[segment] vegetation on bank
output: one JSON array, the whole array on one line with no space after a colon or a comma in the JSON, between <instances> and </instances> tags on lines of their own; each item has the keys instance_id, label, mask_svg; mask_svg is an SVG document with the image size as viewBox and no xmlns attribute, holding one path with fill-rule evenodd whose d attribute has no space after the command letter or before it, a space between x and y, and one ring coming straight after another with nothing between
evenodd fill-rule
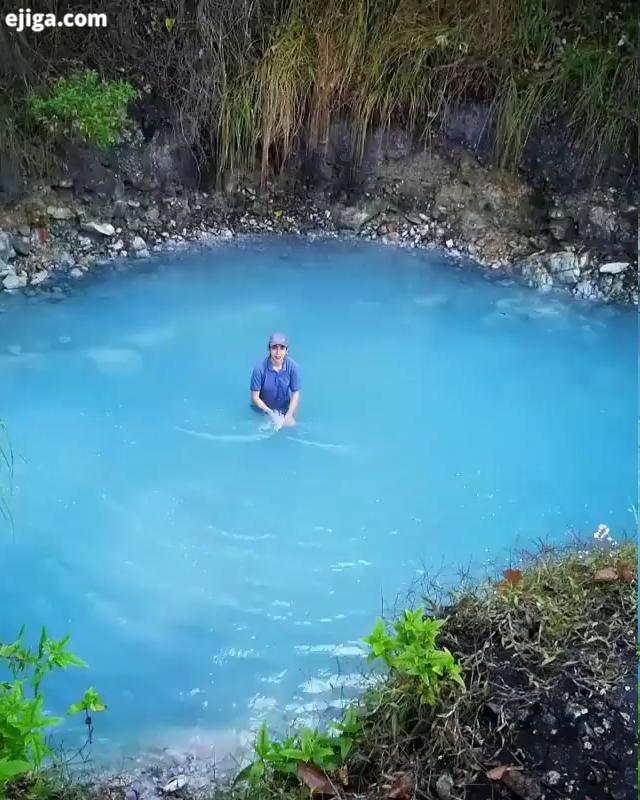
<instances>
[{"instance_id":1,"label":"vegetation on bank","mask_svg":"<svg viewBox=\"0 0 640 800\"><path fill-rule=\"evenodd\" d=\"M532 765L519 737L517 720L539 706L555 710L568 699L587 705L636 679L637 544L615 545L605 535L588 551L574 546L560 551L545 547L533 556L525 556L520 568L506 570L499 581L476 586L463 585L443 596L425 589L425 609L404 612L390 625L378 622L368 639L372 658L384 659L390 670L328 731L294 730L284 741L273 737L264 725L257 735L254 760L225 788L211 790L217 800L295 800L310 795L383 797L389 800L466 795L467 787L487 787L487 798L495 793L490 784L503 784L518 793ZM20 798L123 797L127 787L84 787L70 779L44 773L36 781L15 783L10 796ZM578 741L581 761L586 758Z\"/></svg>"},{"instance_id":2,"label":"vegetation on bank","mask_svg":"<svg viewBox=\"0 0 640 800\"><path fill-rule=\"evenodd\" d=\"M595 170L611 153L632 151L637 136L636 69L637 23L634 5L627 1L577 0L396 0L234 0L221 4L135 0L114 0L109 7L109 25L102 29L47 29L36 36L12 34L6 27L0 28L0 49L5 68L0 83L0 149L37 172L46 169L60 127L39 124L27 97L48 94L52 81L95 68L105 79L125 81L143 94L137 112L150 132L161 121L170 120L183 140L193 144L202 163L220 172L261 162L263 177L286 162L302 138L310 149L322 149L332 123L339 117L348 120L355 157L362 152L365 134L372 126L400 124L425 140L444 123L448 110L463 101L481 101L491 105L496 132L497 156L505 166L516 166L533 127L555 122ZM104 134L106 107L98 104L92 129L76 125L71 132L98 143L113 142L115 133ZM68 9L86 11L86 6L72 1ZM118 128L125 123L117 114Z\"/></svg>"}]
</instances>

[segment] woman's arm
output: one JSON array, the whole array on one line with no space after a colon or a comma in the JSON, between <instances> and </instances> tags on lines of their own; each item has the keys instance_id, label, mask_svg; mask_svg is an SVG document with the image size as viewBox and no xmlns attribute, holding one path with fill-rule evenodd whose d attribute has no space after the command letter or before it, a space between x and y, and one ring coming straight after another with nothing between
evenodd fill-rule
<instances>
[{"instance_id":1,"label":"woman's arm","mask_svg":"<svg viewBox=\"0 0 640 800\"><path fill-rule=\"evenodd\" d=\"M296 391L291 394L289 408L285 416L284 423L286 425L295 425L295 414L299 405L300 397L300 391Z\"/></svg>"},{"instance_id":2,"label":"woman's arm","mask_svg":"<svg viewBox=\"0 0 640 800\"><path fill-rule=\"evenodd\" d=\"M274 412L270 409L259 396L260 392L252 390L250 393L251 403L259 409L264 412L270 415Z\"/></svg>"}]
</instances>

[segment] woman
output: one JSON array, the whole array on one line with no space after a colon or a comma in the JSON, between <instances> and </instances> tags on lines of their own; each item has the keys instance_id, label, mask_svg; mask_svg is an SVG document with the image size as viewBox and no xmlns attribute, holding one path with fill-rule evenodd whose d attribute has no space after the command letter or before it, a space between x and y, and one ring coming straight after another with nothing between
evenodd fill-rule
<instances>
[{"instance_id":1,"label":"woman","mask_svg":"<svg viewBox=\"0 0 640 800\"><path fill-rule=\"evenodd\" d=\"M300 398L300 385L298 364L288 356L288 339L283 333L275 333L270 336L268 346L268 356L254 368L251 376L250 389L251 402L253 406L269 415L276 425L281 414L284 418L281 423L286 426L294 426L296 413Z\"/></svg>"}]
</instances>

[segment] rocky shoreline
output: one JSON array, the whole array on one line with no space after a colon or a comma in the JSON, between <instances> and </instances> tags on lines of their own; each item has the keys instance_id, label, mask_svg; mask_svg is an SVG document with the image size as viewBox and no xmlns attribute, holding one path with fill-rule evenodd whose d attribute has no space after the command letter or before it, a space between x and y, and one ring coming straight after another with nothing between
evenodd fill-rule
<instances>
[{"instance_id":1,"label":"rocky shoreline","mask_svg":"<svg viewBox=\"0 0 640 800\"><path fill-rule=\"evenodd\" d=\"M159 187L131 174L111 180L64 177L47 186L37 186L14 204L0 209L0 287L10 291L34 287L55 290L63 279L81 279L94 265L125 257L142 258L190 243L229 239L241 234L301 234L350 235L361 239L414 248L440 247L486 269L510 273L538 290L562 289L583 300L637 305L637 269L630 242L635 242L634 219L637 212L628 195L612 189L594 189L564 196L555 193L544 197L526 180L485 165L463 149L445 152L421 151L393 160L388 153L380 158L376 174L350 191L304 183L287 175L260 190L256 175L235 176L222 191L204 191L171 182Z\"/></svg>"}]
</instances>

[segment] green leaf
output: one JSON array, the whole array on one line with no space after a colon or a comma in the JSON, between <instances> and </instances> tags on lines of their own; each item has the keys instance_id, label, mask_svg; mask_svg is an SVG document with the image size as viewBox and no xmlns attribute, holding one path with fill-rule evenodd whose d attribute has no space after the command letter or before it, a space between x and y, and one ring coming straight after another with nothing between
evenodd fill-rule
<instances>
[{"instance_id":1,"label":"green leaf","mask_svg":"<svg viewBox=\"0 0 640 800\"><path fill-rule=\"evenodd\" d=\"M171 18L167 17L166 19L165 17L165 26L169 33L170 32L172 31L175 25L175 18Z\"/></svg>"},{"instance_id":2,"label":"green leaf","mask_svg":"<svg viewBox=\"0 0 640 800\"><path fill-rule=\"evenodd\" d=\"M23 760L16 760L0 759L0 781L4 781L17 775L26 773L31 771L35 767L31 763Z\"/></svg>"},{"instance_id":3,"label":"green leaf","mask_svg":"<svg viewBox=\"0 0 640 800\"><path fill-rule=\"evenodd\" d=\"M263 722L258 732L256 740L255 750L257 754L261 759L265 759L268 755L270 750L270 744L268 730L266 723Z\"/></svg>"}]
</instances>

